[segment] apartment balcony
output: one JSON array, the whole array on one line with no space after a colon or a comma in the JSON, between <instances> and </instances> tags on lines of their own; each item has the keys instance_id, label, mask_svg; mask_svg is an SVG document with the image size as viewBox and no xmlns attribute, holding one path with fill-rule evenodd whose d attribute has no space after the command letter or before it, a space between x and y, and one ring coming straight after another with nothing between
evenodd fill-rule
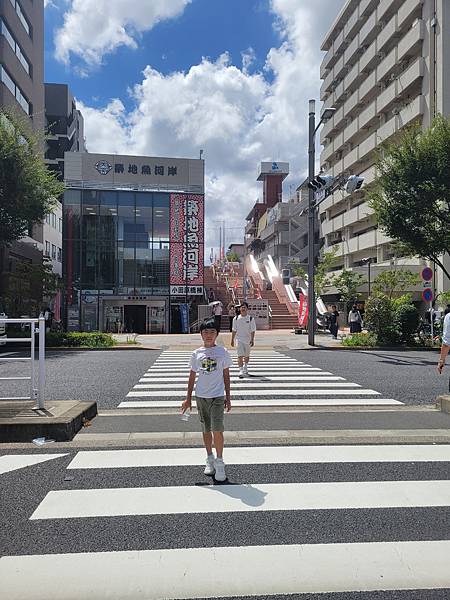
<instances>
[{"instance_id":1,"label":"apartment balcony","mask_svg":"<svg viewBox=\"0 0 450 600\"><path fill-rule=\"evenodd\" d=\"M333 46L331 46L325 55L322 62L321 67L321 76L322 78L326 70L331 70L336 58Z\"/></svg>"},{"instance_id":2,"label":"apartment balcony","mask_svg":"<svg viewBox=\"0 0 450 600\"><path fill-rule=\"evenodd\" d=\"M377 112L381 113L390 109L397 99L397 82L393 82L392 84L383 91L380 94L377 98L376 103Z\"/></svg>"},{"instance_id":3,"label":"apartment balcony","mask_svg":"<svg viewBox=\"0 0 450 600\"><path fill-rule=\"evenodd\" d=\"M422 117L425 111L425 100L423 95L419 95L402 110L398 116L398 123L399 127L403 128L416 119Z\"/></svg>"},{"instance_id":4,"label":"apartment balcony","mask_svg":"<svg viewBox=\"0 0 450 600\"><path fill-rule=\"evenodd\" d=\"M385 20L389 17L392 12L397 10L401 4L403 0L381 0L377 8L377 21Z\"/></svg>"},{"instance_id":5,"label":"apartment balcony","mask_svg":"<svg viewBox=\"0 0 450 600\"><path fill-rule=\"evenodd\" d=\"M394 117L388 121L381 126L377 131L378 143L381 143L388 139L396 133L397 129L396 117Z\"/></svg>"},{"instance_id":6,"label":"apartment balcony","mask_svg":"<svg viewBox=\"0 0 450 600\"><path fill-rule=\"evenodd\" d=\"M365 128L367 128L375 122L378 118L377 114L376 99L370 105L361 112L357 120L358 124L358 130Z\"/></svg>"},{"instance_id":7,"label":"apartment balcony","mask_svg":"<svg viewBox=\"0 0 450 600\"><path fill-rule=\"evenodd\" d=\"M381 31L377 38L377 52L384 51L387 45L396 34L398 32L397 21L397 17L395 14Z\"/></svg>"},{"instance_id":8,"label":"apartment balcony","mask_svg":"<svg viewBox=\"0 0 450 600\"><path fill-rule=\"evenodd\" d=\"M344 104L344 116L348 116L352 114L355 110L358 105L359 99L359 90L356 90Z\"/></svg>"},{"instance_id":9,"label":"apartment balcony","mask_svg":"<svg viewBox=\"0 0 450 600\"><path fill-rule=\"evenodd\" d=\"M358 147L353 148L349 153L344 156L344 171L347 171L350 167L351 166L358 161Z\"/></svg>"},{"instance_id":10,"label":"apartment balcony","mask_svg":"<svg viewBox=\"0 0 450 600\"><path fill-rule=\"evenodd\" d=\"M344 242L346 247L345 249L347 254L349 254L375 247L377 246L377 233L376 229L352 238Z\"/></svg>"},{"instance_id":11,"label":"apartment balcony","mask_svg":"<svg viewBox=\"0 0 450 600\"><path fill-rule=\"evenodd\" d=\"M408 25L414 18L416 14L420 15L422 10L423 4L423 0L405 0L402 5L398 10L397 21L399 29L402 29Z\"/></svg>"},{"instance_id":12,"label":"apartment balcony","mask_svg":"<svg viewBox=\"0 0 450 600\"><path fill-rule=\"evenodd\" d=\"M344 55L341 55L337 60L333 68L333 72L335 80L343 76L345 65Z\"/></svg>"},{"instance_id":13,"label":"apartment balcony","mask_svg":"<svg viewBox=\"0 0 450 600\"><path fill-rule=\"evenodd\" d=\"M336 37L334 40L333 45L334 54L337 55L342 49L344 42L344 33L342 30Z\"/></svg>"},{"instance_id":14,"label":"apartment balcony","mask_svg":"<svg viewBox=\"0 0 450 600\"><path fill-rule=\"evenodd\" d=\"M418 20L418 21L399 42L398 47L397 60L400 61L406 58L415 56L420 53L420 47L425 36L426 27L423 20Z\"/></svg>"},{"instance_id":15,"label":"apartment balcony","mask_svg":"<svg viewBox=\"0 0 450 600\"><path fill-rule=\"evenodd\" d=\"M249 234L257 232L256 231L256 226L254 222L252 221L248 223L247 224L245 228L245 234Z\"/></svg>"},{"instance_id":16,"label":"apartment balcony","mask_svg":"<svg viewBox=\"0 0 450 600\"><path fill-rule=\"evenodd\" d=\"M359 87L359 102L369 101L371 97L373 97L377 92L376 87L375 89L376 83L376 74L374 70L365 80L363 84Z\"/></svg>"},{"instance_id":17,"label":"apartment balcony","mask_svg":"<svg viewBox=\"0 0 450 600\"><path fill-rule=\"evenodd\" d=\"M342 215L342 227L350 226L374 214L374 210L373 210L366 201L348 211Z\"/></svg>"},{"instance_id":18,"label":"apartment balcony","mask_svg":"<svg viewBox=\"0 0 450 600\"><path fill-rule=\"evenodd\" d=\"M383 80L389 76L394 70L397 66L397 47L394 47L391 51L382 61L378 66L376 70L376 81L379 82Z\"/></svg>"},{"instance_id":19,"label":"apartment balcony","mask_svg":"<svg viewBox=\"0 0 450 600\"><path fill-rule=\"evenodd\" d=\"M323 162L327 162L334 153L334 142L330 142L322 151L321 156L321 161Z\"/></svg>"},{"instance_id":20,"label":"apartment balcony","mask_svg":"<svg viewBox=\"0 0 450 600\"><path fill-rule=\"evenodd\" d=\"M410 88L414 86L424 75L425 69L425 58L420 57L403 73L399 77L396 83L396 90L399 97L409 92Z\"/></svg>"},{"instance_id":21,"label":"apartment balcony","mask_svg":"<svg viewBox=\"0 0 450 600\"><path fill-rule=\"evenodd\" d=\"M359 7L359 16L365 16L369 14L375 8L378 3L379 0L361 0Z\"/></svg>"},{"instance_id":22,"label":"apartment balcony","mask_svg":"<svg viewBox=\"0 0 450 600\"><path fill-rule=\"evenodd\" d=\"M345 65L352 61L353 58L360 47L360 43L358 37L359 36L356 36L346 49L343 56L344 61Z\"/></svg>"},{"instance_id":23,"label":"apartment balcony","mask_svg":"<svg viewBox=\"0 0 450 600\"><path fill-rule=\"evenodd\" d=\"M358 29L359 25L359 15L358 6L356 8L345 24L344 29L344 38L346 39L354 37Z\"/></svg>"},{"instance_id":24,"label":"apartment balcony","mask_svg":"<svg viewBox=\"0 0 450 600\"><path fill-rule=\"evenodd\" d=\"M376 29L376 23L377 23L375 10L369 17L369 18L365 20L364 24L360 31L359 36L359 44L364 45L372 42Z\"/></svg>"},{"instance_id":25,"label":"apartment balcony","mask_svg":"<svg viewBox=\"0 0 450 600\"><path fill-rule=\"evenodd\" d=\"M377 133L373 132L359 145L358 158L360 161L367 156L372 152L373 152L377 145Z\"/></svg>"},{"instance_id":26,"label":"apartment balcony","mask_svg":"<svg viewBox=\"0 0 450 600\"><path fill-rule=\"evenodd\" d=\"M330 72L325 78L321 86L320 91L320 98L323 102L324 101L326 93L330 91L330 87L334 80L335 79L333 71L330 71Z\"/></svg>"},{"instance_id":27,"label":"apartment balcony","mask_svg":"<svg viewBox=\"0 0 450 600\"><path fill-rule=\"evenodd\" d=\"M376 41L374 41L365 51L361 57L359 63L359 67L360 71L367 71L371 70L378 60L376 55L377 55Z\"/></svg>"}]
</instances>

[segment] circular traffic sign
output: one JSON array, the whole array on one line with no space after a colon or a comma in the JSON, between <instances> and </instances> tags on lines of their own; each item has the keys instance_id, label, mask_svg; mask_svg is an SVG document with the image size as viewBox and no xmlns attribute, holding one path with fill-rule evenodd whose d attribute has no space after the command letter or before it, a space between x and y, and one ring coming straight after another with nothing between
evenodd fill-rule
<instances>
[{"instance_id":1,"label":"circular traffic sign","mask_svg":"<svg viewBox=\"0 0 450 600\"><path fill-rule=\"evenodd\" d=\"M423 290L422 297L425 302L431 302L433 299L433 292L431 288L426 288Z\"/></svg>"},{"instance_id":2,"label":"circular traffic sign","mask_svg":"<svg viewBox=\"0 0 450 600\"><path fill-rule=\"evenodd\" d=\"M425 281L431 281L433 276L433 271L430 267L426 267L422 270L421 275L422 279Z\"/></svg>"}]
</instances>

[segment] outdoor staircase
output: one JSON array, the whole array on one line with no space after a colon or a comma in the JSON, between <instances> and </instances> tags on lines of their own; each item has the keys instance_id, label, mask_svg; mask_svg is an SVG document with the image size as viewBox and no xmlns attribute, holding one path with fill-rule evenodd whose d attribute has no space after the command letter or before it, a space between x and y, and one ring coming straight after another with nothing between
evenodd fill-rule
<instances>
[{"instance_id":1,"label":"outdoor staircase","mask_svg":"<svg viewBox=\"0 0 450 600\"><path fill-rule=\"evenodd\" d=\"M262 298L267 300L271 309L272 314L271 321L271 329L292 329L298 325L298 321L297 316L291 314L285 304L280 302L275 291L271 290L261 290L260 293Z\"/></svg>"}]
</instances>

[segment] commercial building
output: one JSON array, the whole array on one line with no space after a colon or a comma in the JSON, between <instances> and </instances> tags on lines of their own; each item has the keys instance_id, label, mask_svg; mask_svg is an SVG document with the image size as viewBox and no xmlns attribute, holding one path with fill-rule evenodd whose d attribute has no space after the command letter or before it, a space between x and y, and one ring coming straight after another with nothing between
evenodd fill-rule
<instances>
[{"instance_id":1,"label":"commercial building","mask_svg":"<svg viewBox=\"0 0 450 600\"><path fill-rule=\"evenodd\" d=\"M137 333L164 333L181 331L185 326L185 308L189 305L194 320L196 304L204 302L204 160L192 159L128 156L65 152L65 191L63 205L63 267L65 286L65 320L69 330L131 331Z\"/></svg>"},{"instance_id":2,"label":"commercial building","mask_svg":"<svg viewBox=\"0 0 450 600\"><path fill-rule=\"evenodd\" d=\"M64 152L86 152L84 134L84 120L81 112L77 109L75 100L68 86L64 84L50 83L45 83L45 111L47 132L45 161L49 169L55 171L60 179L64 181Z\"/></svg>"},{"instance_id":3,"label":"commercial building","mask_svg":"<svg viewBox=\"0 0 450 600\"><path fill-rule=\"evenodd\" d=\"M44 89L43 80L44 58L44 0L3 0L0 4L0 107L15 111L19 116L27 116L35 131L43 133L44 125ZM43 246L43 225L34 225L23 239L12 244L11 248L0 248L0 298L13 295L17 278L16 267L21 262L40 264L42 260Z\"/></svg>"},{"instance_id":4,"label":"commercial building","mask_svg":"<svg viewBox=\"0 0 450 600\"><path fill-rule=\"evenodd\" d=\"M450 3L446 0L347 0L324 39L321 47L325 54L321 67L323 110L332 107L337 108L334 116L326 122L321 131L322 152L320 165L325 172L336 176L340 174L354 174L363 176L366 184L360 191L351 195L339 190L322 202L319 208L325 250L336 249L336 269L365 269L368 261L372 263L372 278L382 268L389 268L394 258L394 251L390 240L378 229L374 214L365 198L364 190L375 178L375 150L386 140L393 140L410 124L419 123L425 128L429 126L436 112L450 115ZM425 261L403 258L396 262L413 271L420 271ZM444 283L442 274L437 272L437 287L448 289L448 281ZM414 291L416 300L420 297L418 288Z\"/></svg>"}]
</instances>

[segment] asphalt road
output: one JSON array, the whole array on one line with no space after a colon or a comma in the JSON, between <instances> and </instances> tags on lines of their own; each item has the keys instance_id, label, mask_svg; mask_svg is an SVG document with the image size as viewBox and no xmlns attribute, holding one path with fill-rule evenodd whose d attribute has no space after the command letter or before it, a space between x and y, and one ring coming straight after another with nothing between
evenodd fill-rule
<instances>
[{"instance_id":1,"label":"asphalt road","mask_svg":"<svg viewBox=\"0 0 450 600\"><path fill-rule=\"evenodd\" d=\"M372 351L330 350L304 350L286 352L291 356L315 366L334 373L358 384L375 389L385 397L393 398L408 405L427 404L434 402L437 396L448 393L449 388L450 364L440 377L436 370L439 354L434 351L390 351L376 350Z\"/></svg>"},{"instance_id":2,"label":"asphalt road","mask_svg":"<svg viewBox=\"0 0 450 600\"><path fill-rule=\"evenodd\" d=\"M89 561L90 553L183 549L217 548L299 544L326 545L383 542L430 542L449 539L450 510L449 506L397 508L297 510L212 512L182 512L183 490L191 486L213 486L213 481L203 475L201 466L174 466L141 468L66 469L77 453L70 450L66 456L6 473L0 474L0 525L2 554L6 556L84 554ZM228 484L244 486L256 493L259 485L270 484L357 482L428 481L449 479L449 462L408 462L404 463L245 464L228 466ZM161 514L129 514L111 517L29 519L50 491L127 489L130 497L136 497L140 488L165 488L179 486L180 500L180 514L165 514L165 506L161 506ZM271 599L330 600L441 600L449 598L450 589L378 592L310 594L283 596L266 596ZM37 596L31 580L27 584L28 594L20 600L34 600ZM85 572L74 567L74 576L84 590ZM221 502L220 485L218 490L211 490L208 502ZM37 454L61 451L54 447L32 451ZM96 598L102 599L95 578L90 583L97 592ZM161 564L161 577L168 575ZM57 600L50 592L46 599ZM122 573L126 582L127 572Z\"/></svg>"},{"instance_id":3,"label":"asphalt road","mask_svg":"<svg viewBox=\"0 0 450 600\"><path fill-rule=\"evenodd\" d=\"M432 403L438 395L448 392L450 368L441 377L436 373L437 353L433 352L308 350L294 351L284 353L309 364L381 393L383 398L392 398L409 405L426 404ZM111 351L48 351L46 362L46 398L53 400L96 400L100 409L116 408L133 388L159 355L160 351L144 350L115 350ZM28 367L21 361L0 362L0 376L7 377L26 375ZM10 382L0 381L0 397L27 394L27 382ZM20 352L8 356L21 356Z\"/></svg>"}]
</instances>

